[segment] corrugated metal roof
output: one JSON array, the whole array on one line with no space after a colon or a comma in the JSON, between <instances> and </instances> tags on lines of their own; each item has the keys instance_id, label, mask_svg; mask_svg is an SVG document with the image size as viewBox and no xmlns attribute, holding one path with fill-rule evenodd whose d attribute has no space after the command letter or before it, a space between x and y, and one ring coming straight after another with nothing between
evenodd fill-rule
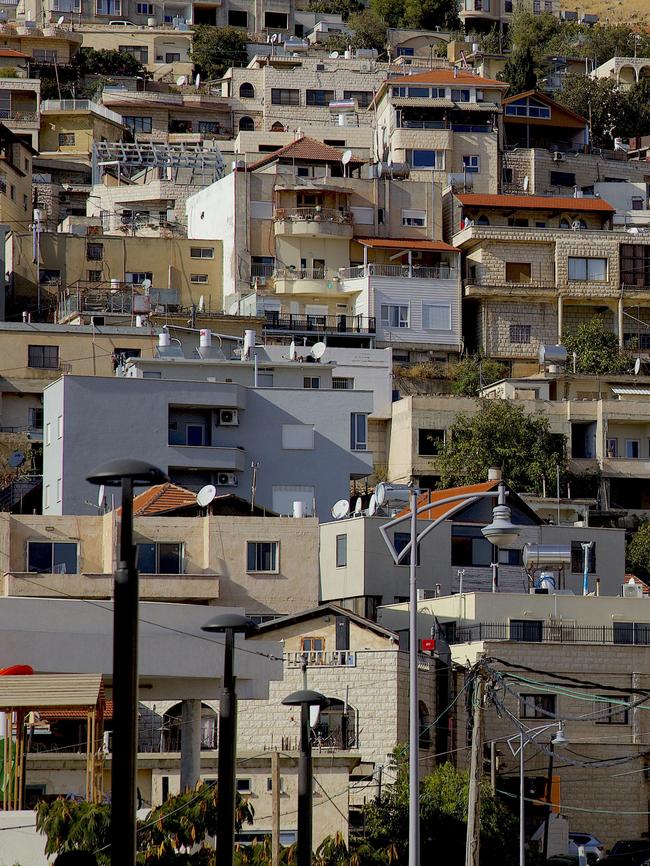
<instances>
[{"instance_id":1,"label":"corrugated metal roof","mask_svg":"<svg viewBox=\"0 0 650 866\"><path fill-rule=\"evenodd\" d=\"M362 245L370 248L410 250L421 250L438 251L459 252L458 248L452 246L442 241L421 239L411 239L405 238L401 239L371 238L362 238L358 237L353 240Z\"/></svg>"},{"instance_id":2,"label":"corrugated metal roof","mask_svg":"<svg viewBox=\"0 0 650 866\"><path fill-rule=\"evenodd\" d=\"M0 708L21 707L32 709L43 707L94 707L103 696L103 680L101 674L38 674L30 675L0 677Z\"/></svg>"},{"instance_id":3,"label":"corrugated metal roof","mask_svg":"<svg viewBox=\"0 0 650 866\"><path fill-rule=\"evenodd\" d=\"M646 388L629 386L616 386L612 388L612 393L619 395L629 395L650 396L650 387Z\"/></svg>"},{"instance_id":4,"label":"corrugated metal roof","mask_svg":"<svg viewBox=\"0 0 650 866\"><path fill-rule=\"evenodd\" d=\"M463 193L456 196L461 204L468 207L473 207L542 210L557 210L571 212L585 212L614 213L616 209L612 205L600 198L583 198L552 196Z\"/></svg>"}]
</instances>

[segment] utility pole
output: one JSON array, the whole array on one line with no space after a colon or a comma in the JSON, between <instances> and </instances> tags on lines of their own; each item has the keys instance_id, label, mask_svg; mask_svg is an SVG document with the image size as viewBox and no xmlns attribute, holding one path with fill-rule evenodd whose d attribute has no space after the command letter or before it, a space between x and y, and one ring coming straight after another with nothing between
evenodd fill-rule
<instances>
[{"instance_id":1,"label":"utility pole","mask_svg":"<svg viewBox=\"0 0 650 866\"><path fill-rule=\"evenodd\" d=\"M496 742L492 741L490 744L490 780L492 795L495 796L496 794Z\"/></svg>"},{"instance_id":2,"label":"utility pole","mask_svg":"<svg viewBox=\"0 0 650 866\"><path fill-rule=\"evenodd\" d=\"M281 783L280 778L280 753L276 750L271 753L272 817L272 866L280 866L280 828L281 824L280 819L280 787Z\"/></svg>"},{"instance_id":3,"label":"utility pole","mask_svg":"<svg viewBox=\"0 0 650 866\"><path fill-rule=\"evenodd\" d=\"M483 679L478 670L474 677L473 700L473 716L468 804L468 812L466 846L465 866L479 866L480 826L480 784L482 765L482 723Z\"/></svg>"}]
</instances>

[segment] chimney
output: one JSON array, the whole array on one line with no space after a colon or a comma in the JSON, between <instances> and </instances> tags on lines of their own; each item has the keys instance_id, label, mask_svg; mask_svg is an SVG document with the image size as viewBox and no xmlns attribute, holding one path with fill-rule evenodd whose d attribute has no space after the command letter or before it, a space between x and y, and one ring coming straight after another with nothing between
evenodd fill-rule
<instances>
[{"instance_id":1,"label":"chimney","mask_svg":"<svg viewBox=\"0 0 650 866\"><path fill-rule=\"evenodd\" d=\"M500 468L496 467L490 467L488 470L488 481L502 481L502 472Z\"/></svg>"}]
</instances>

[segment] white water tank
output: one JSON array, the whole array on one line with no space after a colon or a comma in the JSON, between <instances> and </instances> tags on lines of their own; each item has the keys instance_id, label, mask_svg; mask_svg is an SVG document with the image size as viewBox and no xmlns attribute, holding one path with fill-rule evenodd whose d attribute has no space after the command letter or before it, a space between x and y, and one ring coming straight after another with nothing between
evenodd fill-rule
<instances>
[{"instance_id":1,"label":"white water tank","mask_svg":"<svg viewBox=\"0 0 650 866\"><path fill-rule=\"evenodd\" d=\"M293 502L293 518L304 518L306 509L303 501L299 500Z\"/></svg>"},{"instance_id":2,"label":"white water tank","mask_svg":"<svg viewBox=\"0 0 650 866\"><path fill-rule=\"evenodd\" d=\"M171 339L170 335L168 331L161 331L158 336L158 346L161 348L169 347L171 343Z\"/></svg>"},{"instance_id":3,"label":"white water tank","mask_svg":"<svg viewBox=\"0 0 650 866\"><path fill-rule=\"evenodd\" d=\"M242 359L248 359L250 356L251 350L255 348L256 334L255 330L245 330L244 335L244 342L242 355Z\"/></svg>"}]
</instances>

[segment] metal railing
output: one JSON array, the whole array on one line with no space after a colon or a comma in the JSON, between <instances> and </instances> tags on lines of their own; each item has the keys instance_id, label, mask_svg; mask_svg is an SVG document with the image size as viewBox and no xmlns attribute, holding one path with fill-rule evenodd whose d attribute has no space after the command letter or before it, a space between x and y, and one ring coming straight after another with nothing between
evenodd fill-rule
<instances>
[{"instance_id":1,"label":"metal railing","mask_svg":"<svg viewBox=\"0 0 650 866\"><path fill-rule=\"evenodd\" d=\"M301 667L304 662L311 667L356 667L356 652L347 650L338 650L334 651L320 651L290 652L284 653L284 658L289 668Z\"/></svg>"},{"instance_id":2,"label":"metal railing","mask_svg":"<svg viewBox=\"0 0 650 866\"><path fill-rule=\"evenodd\" d=\"M30 122L38 122L39 118L38 113L34 112L16 111L1 109L0 112L0 119L6 120Z\"/></svg>"},{"instance_id":3,"label":"metal railing","mask_svg":"<svg viewBox=\"0 0 650 866\"><path fill-rule=\"evenodd\" d=\"M104 107L104 106L87 99L65 99L61 100L51 99L41 101L41 112L54 111L89 111L108 120L121 125L122 121L121 115Z\"/></svg>"},{"instance_id":4,"label":"metal railing","mask_svg":"<svg viewBox=\"0 0 650 866\"><path fill-rule=\"evenodd\" d=\"M0 492L0 511L8 511L29 493L42 483L42 475L26 475L12 482Z\"/></svg>"},{"instance_id":5,"label":"metal railing","mask_svg":"<svg viewBox=\"0 0 650 866\"><path fill-rule=\"evenodd\" d=\"M276 330L281 331L306 331L369 334L374 334L376 330L376 321L374 317L365 317L358 315L309 315L285 314L278 311L266 311L266 323L265 328L270 331Z\"/></svg>"},{"instance_id":6,"label":"metal railing","mask_svg":"<svg viewBox=\"0 0 650 866\"><path fill-rule=\"evenodd\" d=\"M445 130L459 132L482 133L489 133L493 131L494 127L490 124L477 124L457 123L445 121L409 120L402 119L396 128L408 129L427 130Z\"/></svg>"},{"instance_id":7,"label":"metal railing","mask_svg":"<svg viewBox=\"0 0 650 866\"><path fill-rule=\"evenodd\" d=\"M360 278L371 276L428 279L442 279L447 280L456 278L456 269L448 266L441 266L431 267L414 265L410 268L406 265L369 264L351 268L341 269L338 273L342 280ZM406 239L403 245L408 249L408 243Z\"/></svg>"},{"instance_id":8,"label":"metal railing","mask_svg":"<svg viewBox=\"0 0 650 866\"><path fill-rule=\"evenodd\" d=\"M535 289L556 289L557 287L552 278L546 281L533 279L525 281L520 281L516 282L505 279L501 280L483 277L478 278L464 279L464 287L473 286L491 288L524 289L524 290Z\"/></svg>"},{"instance_id":9,"label":"metal railing","mask_svg":"<svg viewBox=\"0 0 650 866\"><path fill-rule=\"evenodd\" d=\"M290 221L295 222L308 221L339 224L344 225L352 224L353 220L351 212L347 211L315 206L316 207L280 208L276 208L274 212L274 219L276 222L281 221Z\"/></svg>"},{"instance_id":10,"label":"metal railing","mask_svg":"<svg viewBox=\"0 0 650 866\"><path fill-rule=\"evenodd\" d=\"M274 270L273 276L278 279L293 280L321 280L325 279L325 268L306 268L302 269L288 268Z\"/></svg>"},{"instance_id":11,"label":"metal railing","mask_svg":"<svg viewBox=\"0 0 650 866\"><path fill-rule=\"evenodd\" d=\"M645 624L637 624L630 622L619 623L613 626L581 626L570 624L559 624L540 623L533 621L523 621L515 623L480 623L468 626L457 626L448 632L447 641L451 644L456 644L490 640L545 643L597 644L650 646L650 626Z\"/></svg>"}]
</instances>

